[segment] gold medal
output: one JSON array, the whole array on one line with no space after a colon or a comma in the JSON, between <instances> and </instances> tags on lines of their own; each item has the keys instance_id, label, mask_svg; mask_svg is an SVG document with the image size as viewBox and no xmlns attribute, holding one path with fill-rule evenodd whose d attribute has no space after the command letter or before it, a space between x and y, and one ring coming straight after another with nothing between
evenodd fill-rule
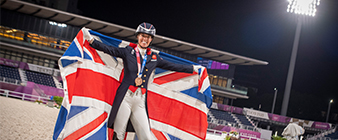
<instances>
[{"instance_id":1,"label":"gold medal","mask_svg":"<svg viewBox=\"0 0 338 140\"><path fill-rule=\"evenodd\" d=\"M138 86L142 84L142 78L138 77L135 79L135 83L137 87Z\"/></svg>"}]
</instances>

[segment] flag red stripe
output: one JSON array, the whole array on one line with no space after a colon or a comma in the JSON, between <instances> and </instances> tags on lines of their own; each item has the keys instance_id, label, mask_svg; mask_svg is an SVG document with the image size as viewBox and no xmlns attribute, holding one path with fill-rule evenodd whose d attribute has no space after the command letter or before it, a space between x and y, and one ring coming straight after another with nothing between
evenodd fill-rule
<instances>
[{"instance_id":1,"label":"flag red stripe","mask_svg":"<svg viewBox=\"0 0 338 140\"><path fill-rule=\"evenodd\" d=\"M154 134L157 139L158 140L167 140L165 136L164 137L163 133L157 130L153 129L151 129L152 133Z\"/></svg>"},{"instance_id":2,"label":"flag red stripe","mask_svg":"<svg viewBox=\"0 0 338 140\"><path fill-rule=\"evenodd\" d=\"M119 82L123 82L122 81L124 77L124 69L122 69L122 71L120 75Z\"/></svg>"},{"instance_id":3,"label":"flag red stripe","mask_svg":"<svg viewBox=\"0 0 338 140\"><path fill-rule=\"evenodd\" d=\"M128 132L125 132L124 140L128 139L127 138L127 136Z\"/></svg>"},{"instance_id":4,"label":"flag red stripe","mask_svg":"<svg viewBox=\"0 0 338 140\"><path fill-rule=\"evenodd\" d=\"M105 112L102 114L97 118L88 124L86 126L82 127L70 135L65 138L64 140L73 140L78 139L86 135L90 132L97 128L100 125L106 120L107 116L108 113Z\"/></svg>"},{"instance_id":5,"label":"flag red stripe","mask_svg":"<svg viewBox=\"0 0 338 140\"><path fill-rule=\"evenodd\" d=\"M138 45L134 43L129 43L129 47L130 46L134 48Z\"/></svg>"},{"instance_id":6,"label":"flag red stripe","mask_svg":"<svg viewBox=\"0 0 338 140\"><path fill-rule=\"evenodd\" d=\"M94 48L92 48L87 40L86 40L84 44L84 47L92 54L94 61L94 62L99 63L105 65L104 63Z\"/></svg>"},{"instance_id":7,"label":"flag red stripe","mask_svg":"<svg viewBox=\"0 0 338 140\"><path fill-rule=\"evenodd\" d=\"M80 30L77 35L76 38L78 41L81 46L83 42L84 37L83 39L83 34L82 30ZM83 48L83 46L80 47Z\"/></svg>"},{"instance_id":8,"label":"flag red stripe","mask_svg":"<svg viewBox=\"0 0 338 140\"><path fill-rule=\"evenodd\" d=\"M154 120L160 122L173 126L179 129L195 136L199 138L204 139L206 134L207 126L207 115L201 111L188 105L178 101L161 95L153 92L152 91L148 91L148 99L147 97L148 106L149 118Z\"/></svg>"},{"instance_id":9,"label":"flag red stripe","mask_svg":"<svg viewBox=\"0 0 338 140\"><path fill-rule=\"evenodd\" d=\"M207 79L208 74L207 76L207 72L205 68L204 70L201 77L198 82L198 92L200 90L205 79L206 77Z\"/></svg>"},{"instance_id":10,"label":"flag red stripe","mask_svg":"<svg viewBox=\"0 0 338 140\"><path fill-rule=\"evenodd\" d=\"M113 138L114 130L110 128L106 128L108 129L108 140L112 140Z\"/></svg>"},{"instance_id":11,"label":"flag red stripe","mask_svg":"<svg viewBox=\"0 0 338 140\"><path fill-rule=\"evenodd\" d=\"M112 104L115 97L116 91L118 87L120 84L118 81L111 77L104 74L87 69L78 68L76 72L66 76L68 90L69 102L70 103L72 102L72 98L73 96L77 96L88 97L103 101L111 105Z\"/></svg>"},{"instance_id":12,"label":"flag red stripe","mask_svg":"<svg viewBox=\"0 0 338 140\"><path fill-rule=\"evenodd\" d=\"M183 78L190 76L195 74L196 73L191 74L187 73L176 72L169 74L156 78L155 78L153 82L160 85L163 84L173 81Z\"/></svg>"}]
</instances>

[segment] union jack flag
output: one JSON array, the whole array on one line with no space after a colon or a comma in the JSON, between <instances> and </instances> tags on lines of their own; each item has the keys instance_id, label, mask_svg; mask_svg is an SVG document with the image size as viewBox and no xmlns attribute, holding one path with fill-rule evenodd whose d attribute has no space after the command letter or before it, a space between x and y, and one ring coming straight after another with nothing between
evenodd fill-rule
<instances>
[{"instance_id":1,"label":"union jack flag","mask_svg":"<svg viewBox=\"0 0 338 140\"><path fill-rule=\"evenodd\" d=\"M62 104L54 130L53 139L68 139L72 140L77 139L111 139L113 130L107 128L107 122L116 91L123 78L123 64L122 59L113 57L100 51L98 51L90 47L88 42L84 39L82 29L79 32L69 47L59 61L60 70L63 82L65 96ZM183 139L196 140L205 139L207 128L207 113L212 103L212 96L207 72L204 67L197 73L190 74L156 69L151 83L148 86L148 93L147 102L150 126L157 139ZM93 31L89 31L94 38L110 46L117 47L135 46L136 44L105 36ZM176 63L185 64L197 64L187 60L154 50L151 50L160 54L163 59ZM137 139L137 136L133 133L126 133L126 139Z\"/></svg>"}]
</instances>

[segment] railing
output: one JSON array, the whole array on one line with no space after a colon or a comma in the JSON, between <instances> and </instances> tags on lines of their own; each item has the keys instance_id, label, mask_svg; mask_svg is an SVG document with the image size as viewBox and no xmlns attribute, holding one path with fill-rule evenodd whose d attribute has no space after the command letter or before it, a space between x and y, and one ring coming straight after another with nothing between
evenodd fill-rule
<instances>
[{"instance_id":1,"label":"railing","mask_svg":"<svg viewBox=\"0 0 338 140\"><path fill-rule=\"evenodd\" d=\"M10 83L11 84L19 85L23 82L21 80L13 79L6 77L4 77L0 76L0 82Z\"/></svg>"},{"instance_id":2,"label":"railing","mask_svg":"<svg viewBox=\"0 0 338 140\"><path fill-rule=\"evenodd\" d=\"M247 95L247 88L245 87L240 86L236 85L232 85L232 87L230 88L224 87L217 85L211 84L209 85L213 88L216 88L224 90L230 91L241 94L246 95Z\"/></svg>"},{"instance_id":3,"label":"railing","mask_svg":"<svg viewBox=\"0 0 338 140\"><path fill-rule=\"evenodd\" d=\"M232 87L231 85L232 89L234 89L247 92L248 90L248 88L243 86L237 85L232 85Z\"/></svg>"},{"instance_id":4,"label":"railing","mask_svg":"<svg viewBox=\"0 0 338 140\"><path fill-rule=\"evenodd\" d=\"M207 132L214 134L219 135L221 136L222 132L223 131L211 129L207 129Z\"/></svg>"},{"instance_id":5,"label":"railing","mask_svg":"<svg viewBox=\"0 0 338 140\"><path fill-rule=\"evenodd\" d=\"M6 96L7 97L11 97L18 98L22 100L30 101L34 101L33 102L37 100L40 101L41 101L46 104L47 104L50 99L49 97L44 97L28 94L12 91L7 90L3 89L0 89L0 95Z\"/></svg>"},{"instance_id":6,"label":"railing","mask_svg":"<svg viewBox=\"0 0 338 140\"><path fill-rule=\"evenodd\" d=\"M313 136L309 138L307 137L308 140L330 140L332 139L328 137L324 137L327 135L335 132L337 128L337 126L334 126L336 127L330 130L326 131L325 131L316 135Z\"/></svg>"}]
</instances>

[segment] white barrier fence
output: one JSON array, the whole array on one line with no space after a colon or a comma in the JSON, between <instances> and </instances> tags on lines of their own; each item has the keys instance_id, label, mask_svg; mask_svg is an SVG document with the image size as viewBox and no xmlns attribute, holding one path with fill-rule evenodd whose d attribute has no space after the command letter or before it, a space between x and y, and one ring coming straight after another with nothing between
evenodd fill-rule
<instances>
[{"instance_id":1,"label":"white barrier fence","mask_svg":"<svg viewBox=\"0 0 338 140\"><path fill-rule=\"evenodd\" d=\"M0 95L6 96L7 97L11 97L18 98L22 100L30 101L34 101L32 102L39 100L37 101L41 101L46 104L47 104L49 100L50 102L50 97L46 97L38 96L30 94L22 93L8 90L2 89L0 89Z\"/></svg>"},{"instance_id":2,"label":"white barrier fence","mask_svg":"<svg viewBox=\"0 0 338 140\"><path fill-rule=\"evenodd\" d=\"M207 129L207 131L206 140L224 140L226 136L226 133L222 133L224 132L222 131L211 129ZM243 140L245 139L256 140L264 140L259 138L248 136L241 136L240 134L240 137L244 137L239 139Z\"/></svg>"}]
</instances>

